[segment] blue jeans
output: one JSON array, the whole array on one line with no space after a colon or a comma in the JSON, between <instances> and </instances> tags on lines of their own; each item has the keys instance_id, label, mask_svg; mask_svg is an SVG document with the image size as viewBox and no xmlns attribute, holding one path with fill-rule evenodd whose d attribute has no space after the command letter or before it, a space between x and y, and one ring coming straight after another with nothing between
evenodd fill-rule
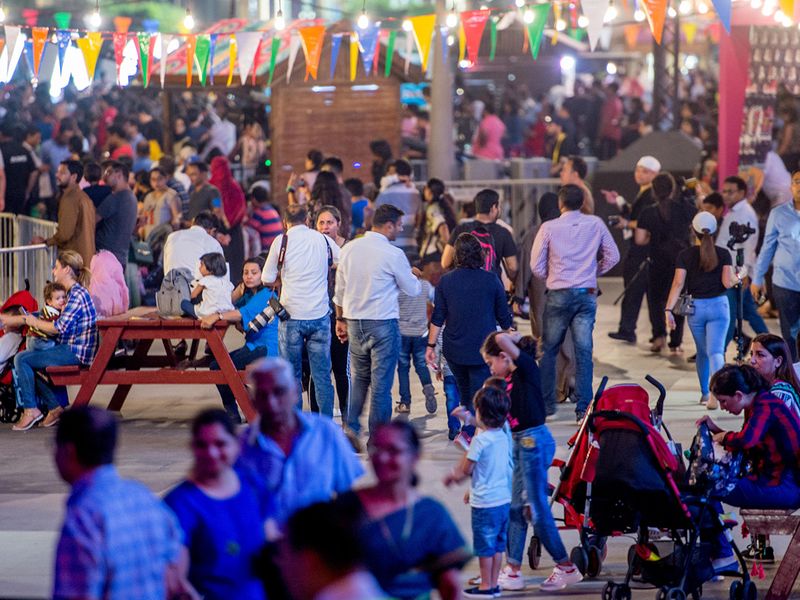
<instances>
[{"instance_id":1,"label":"blue jeans","mask_svg":"<svg viewBox=\"0 0 800 600\"><path fill-rule=\"evenodd\" d=\"M38 351L50 349L56 346L56 339L49 337L44 338L36 336L28 335L26 341L26 350L36 350Z\"/></svg>"},{"instance_id":2,"label":"blue jeans","mask_svg":"<svg viewBox=\"0 0 800 600\"><path fill-rule=\"evenodd\" d=\"M540 363L543 397L548 414L553 414L556 409L556 363L560 348L568 329L571 331L575 350L575 393L577 402L576 411L581 413L586 411L591 401L592 393L593 364L592 360L593 340L593 329L596 317L597 303L597 296L586 288L573 288L558 290L547 290L543 320L542 357Z\"/></svg>"},{"instance_id":3,"label":"blue jeans","mask_svg":"<svg viewBox=\"0 0 800 600\"><path fill-rule=\"evenodd\" d=\"M776 306L779 314L781 333L782 336L787 343L791 352L793 363L798 360L796 344L797 337L800 332L800 292L783 288L773 284L772 288Z\"/></svg>"},{"instance_id":4,"label":"blue jeans","mask_svg":"<svg viewBox=\"0 0 800 600\"><path fill-rule=\"evenodd\" d=\"M743 323L747 321L756 334L768 333L769 331L762 317L758 314L755 302L749 288L745 288L742 292ZM725 340L725 349L729 344L734 336L735 327L737 315L737 307L739 295L739 288L732 288L727 290L726 294L729 302L729 308L730 320Z\"/></svg>"},{"instance_id":5,"label":"blue jeans","mask_svg":"<svg viewBox=\"0 0 800 600\"><path fill-rule=\"evenodd\" d=\"M392 402L391 391L400 348L400 338L398 321L394 319L386 320L348 320L347 325L349 342L351 391L347 423L348 427L357 434L360 430L360 419L367 397L368 389L370 394L369 431L374 431L375 427L390 420L392 412Z\"/></svg>"},{"instance_id":6,"label":"blue jeans","mask_svg":"<svg viewBox=\"0 0 800 600\"><path fill-rule=\"evenodd\" d=\"M461 425L459 419L458 419L449 415L459 405L460 399L457 383L455 377L452 375L448 375L443 377L443 386L446 402L446 406L448 417L448 431L458 431Z\"/></svg>"},{"instance_id":7,"label":"blue jeans","mask_svg":"<svg viewBox=\"0 0 800 600\"><path fill-rule=\"evenodd\" d=\"M414 367L420 382L423 386L432 384L432 380L425 361L425 354L427 346L427 336L418 336L414 337L408 336L401 336L401 343L397 369L399 386L400 402L407 405L411 404L411 394L409 377L410 367L413 359Z\"/></svg>"},{"instance_id":8,"label":"blue jeans","mask_svg":"<svg viewBox=\"0 0 800 600\"><path fill-rule=\"evenodd\" d=\"M307 351L311 376L315 385L316 398L322 414L333 417L334 390L331 380L331 358L330 354L331 338L330 319L328 314L318 319L307 320L291 319L279 322L278 335L279 354L292 365L298 390L298 408L302 408L302 363L303 347Z\"/></svg>"},{"instance_id":9,"label":"blue jeans","mask_svg":"<svg viewBox=\"0 0 800 600\"><path fill-rule=\"evenodd\" d=\"M697 347L696 368L702 394L706 396L709 392L709 384L710 376L721 368L724 364L725 336L728 329L730 316L728 298L725 294L718 297L694 300L695 314L688 316L688 323Z\"/></svg>"},{"instance_id":10,"label":"blue jeans","mask_svg":"<svg viewBox=\"0 0 800 600\"><path fill-rule=\"evenodd\" d=\"M514 465L508 541L508 563L514 565L521 566L527 531L527 524L524 514L524 505L531 506L535 533L547 551L557 563L567 560L568 555L561 539L550 508L547 473L555 454L555 441L545 424L519 432L513 433L513 457Z\"/></svg>"},{"instance_id":11,"label":"blue jeans","mask_svg":"<svg viewBox=\"0 0 800 600\"><path fill-rule=\"evenodd\" d=\"M248 365L255 361L268 355L268 350L266 346L258 346L254 349L249 349L246 345L229 353L236 370L242 370ZM238 424L242 422L237 403L233 393L228 385L218 384L217 386L224 408L233 421ZM209 366L209 370L220 370L218 362L214 359Z\"/></svg>"},{"instance_id":12,"label":"blue jeans","mask_svg":"<svg viewBox=\"0 0 800 600\"><path fill-rule=\"evenodd\" d=\"M475 394L482 386L485 381L491 376L491 372L486 364L472 365L463 365L452 361L446 358L448 365L455 378L462 406L474 413L474 410L472 401Z\"/></svg>"},{"instance_id":13,"label":"blue jeans","mask_svg":"<svg viewBox=\"0 0 800 600\"><path fill-rule=\"evenodd\" d=\"M491 557L496 554L504 552L506 548L509 525L509 503L500 506L485 508L471 507L471 522L473 537L473 549L476 556L481 557Z\"/></svg>"},{"instance_id":14,"label":"blue jeans","mask_svg":"<svg viewBox=\"0 0 800 600\"><path fill-rule=\"evenodd\" d=\"M18 390L18 402L23 409L42 408L50 410L58 407L61 403L58 399L66 397L66 388L62 386L53 386L36 375L36 371L43 371L49 366L72 366L81 364L77 357L67 345L59 344L52 348L44 350L29 350L17 354L14 359L14 367Z\"/></svg>"},{"instance_id":15,"label":"blue jeans","mask_svg":"<svg viewBox=\"0 0 800 600\"><path fill-rule=\"evenodd\" d=\"M192 318L197 318L195 306L190 299L185 299L181 301L181 308L185 316Z\"/></svg>"}]
</instances>

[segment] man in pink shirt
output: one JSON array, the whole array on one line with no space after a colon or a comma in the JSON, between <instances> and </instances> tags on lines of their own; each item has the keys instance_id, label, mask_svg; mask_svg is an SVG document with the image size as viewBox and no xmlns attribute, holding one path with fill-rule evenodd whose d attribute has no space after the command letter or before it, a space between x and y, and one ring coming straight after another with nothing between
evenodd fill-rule
<instances>
[{"instance_id":1,"label":"man in pink shirt","mask_svg":"<svg viewBox=\"0 0 800 600\"><path fill-rule=\"evenodd\" d=\"M495 113L494 109L491 104L487 104L484 109L484 114L474 137L472 151L475 157L493 160L502 160L504 157L504 151L502 145L502 139L506 132L506 128L503 122Z\"/></svg>"},{"instance_id":2,"label":"man in pink shirt","mask_svg":"<svg viewBox=\"0 0 800 600\"><path fill-rule=\"evenodd\" d=\"M559 191L560 217L542 224L534 241L531 253L531 268L534 276L546 281L547 291L543 319L541 371L543 394L548 414L554 414L556 399L556 360L567 330L571 330L575 348L576 370L577 421L581 421L591 401L593 369L592 359L593 333L597 307L597 277L609 271L620 259L619 251L604 222L597 216L581 214L580 210L584 201L583 189L575 185L565 185Z\"/></svg>"}]
</instances>

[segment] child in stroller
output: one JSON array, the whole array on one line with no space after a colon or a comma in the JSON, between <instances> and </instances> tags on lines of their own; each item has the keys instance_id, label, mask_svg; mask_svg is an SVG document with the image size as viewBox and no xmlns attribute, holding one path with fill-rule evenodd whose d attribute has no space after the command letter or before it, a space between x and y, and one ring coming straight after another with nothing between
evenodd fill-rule
<instances>
[{"instance_id":1,"label":"child in stroller","mask_svg":"<svg viewBox=\"0 0 800 600\"><path fill-rule=\"evenodd\" d=\"M0 327L0 422L7 423L15 423L21 415L21 410L17 404L12 369L13 357L25 347L25 328L13 328L9 327L4 328ZM18 315L23 314L23 309L30 313L38 311L38 304L27 288L26 281L26 289L12 294L0 307L0 314Z\"/></svg>"}]
</instances>

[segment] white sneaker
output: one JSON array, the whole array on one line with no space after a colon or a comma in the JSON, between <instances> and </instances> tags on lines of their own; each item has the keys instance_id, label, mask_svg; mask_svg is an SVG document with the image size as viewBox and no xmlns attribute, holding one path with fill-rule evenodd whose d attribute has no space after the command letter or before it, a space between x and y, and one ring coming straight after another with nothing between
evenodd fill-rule
<instances>
[{"instance_id":1,"label":"white sneaker","mask_svg":"<svg viewBox=\"0 0 800 600\"><path fill-rule=\"evenodd\" d=\"M583 576L578 569L574 565L569 569L556 565L552 573L540 586L540 590L549 592L562 590L569 586L582 581Z\"/></svg>"},{"instance_id":2,"label":"white sneaker","mask_svg":"<svg viewBox=\"0 0 800 600\"><path fill-rule=\"evenodd\" d=\"M498 585L502 590L515 591L524 590L526 586L525 580L521 573L522 572L514 572L507 568L502 571L498 578Z\"/></svg>"}]
</instances>

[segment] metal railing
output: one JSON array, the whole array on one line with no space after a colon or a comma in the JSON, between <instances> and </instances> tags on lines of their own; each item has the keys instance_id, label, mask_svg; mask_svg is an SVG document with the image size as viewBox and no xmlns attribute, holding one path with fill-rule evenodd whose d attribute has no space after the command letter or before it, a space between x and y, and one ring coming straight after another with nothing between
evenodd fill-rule
<instances>
[{"instance_id":1,"label":"metal railing","mask_svg":"<svg viewBox=\"0 0 800 600\"><path fill-rule=\"evenodd\" d=\"M56 254L56 247L43 244L31 244L32 240L39 238L47 239L55 233L57 227L56 223L35 218L4 213L0 213L0 302L4 301L13 293L26 288L25 280L29 281L30 291L38 301L42 300L44 286L50 277Z\"/></svg>"}]
</instances>

